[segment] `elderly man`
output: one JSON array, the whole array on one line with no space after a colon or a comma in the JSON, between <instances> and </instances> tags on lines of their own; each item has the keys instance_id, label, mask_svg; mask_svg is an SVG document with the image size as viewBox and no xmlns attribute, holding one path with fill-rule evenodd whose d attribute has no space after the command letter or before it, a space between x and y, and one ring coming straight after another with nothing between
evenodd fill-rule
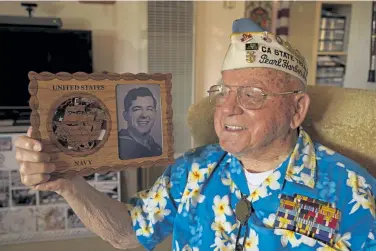
<instances>
[{"instance_id":1,"label":"elderly man","mask_svg":"<svg viewBox=\"0 0 376 251\"><path fill-rule=\"evenodd\" d=\"M211 87L209 91L211 102L216 106L215 117L215 129L219 139L219 144L203 146L186 153L167 169L149 191L141 192L126 205L108 198L95 190L82 179L48 181L54 166L48 163L48 157L42 152L40 142L22 136L17 142L17 158L21 163L21 175L24 183L37 189L55 191L63 196L79 216L87 227L118 248L128 248L139 242L150 251L168 235L173 234L172 250L375 250L375 179L356 163L318 143L314 143L301 126L306 114L310 101L305 89L307 72L305 61L290 45L271 33L265 32L248 19L234 21L231 43L223 63L222 74L223 83Z\"/></svg>"}]
</instances>

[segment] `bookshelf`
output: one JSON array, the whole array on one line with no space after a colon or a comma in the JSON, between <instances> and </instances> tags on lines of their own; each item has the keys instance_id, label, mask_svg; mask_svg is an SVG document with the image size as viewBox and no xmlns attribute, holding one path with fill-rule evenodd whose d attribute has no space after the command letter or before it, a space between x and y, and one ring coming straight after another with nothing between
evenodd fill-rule
<instances>
[{"instance_id":1,"label":"bookshelf","mask_svg":"<svg viewBox=\"0 0 376 251\"><path fill-rule=\"evenodd\" d=\"M342 87L346 77L347 49L349 39L352 2L334 1L311 2L299 1L292 4L290 8L289 33L288 41L306 58L308 67L308 77L307 81L309 85L326 85Z\"/></svg>"}]
</instances>

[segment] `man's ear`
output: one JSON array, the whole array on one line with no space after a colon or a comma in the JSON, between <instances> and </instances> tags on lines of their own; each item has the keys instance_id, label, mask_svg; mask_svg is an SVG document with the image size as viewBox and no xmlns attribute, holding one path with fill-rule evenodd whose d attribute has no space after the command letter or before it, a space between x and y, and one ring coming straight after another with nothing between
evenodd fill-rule
<instances>
[{"instance_id":1,"label":"man's ear","mask_svg":"<svg viewBox=\"0 0 376 251\"><path fill-rule=\"evenodd\" d=\"M292 129L296 129L297 128L302 124L305 119L309 108L310 102L310 98L308 94L306 93L302 93L304 94L296 95L296 96L293 102L294 113L293 114L290 126Z\"/></svg>"},{"instance_id":2,"label":"man's ear","mask_svg":"<svg viewBox=\"0 0 376 251\"><path fill-rule=\"evenodd\" d=\"M123 111L123 114L122 112L124 120L127 121L128 121L128 112L127 111Z\"/></svg>"}]
</instances>

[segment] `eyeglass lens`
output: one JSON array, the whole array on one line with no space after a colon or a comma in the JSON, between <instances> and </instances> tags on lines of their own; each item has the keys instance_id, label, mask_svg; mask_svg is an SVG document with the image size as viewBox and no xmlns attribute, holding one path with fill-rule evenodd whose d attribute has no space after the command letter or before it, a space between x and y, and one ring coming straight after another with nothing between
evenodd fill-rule
<instances>
[{"instance_id":1,"label":"eyeglass lens","mask_svg":"<svg viewBox=\"0 0 376 251\"><path fill-rule=\"evenodd\" d=\"M240 87L237 91L237 98L240 104L241 105L248 109L256 109L261 107L264 99L263 95L260 89L252 87L244 86L246 87ZM220 85L212 86L209 91L209 98L211 103L215 105L220 106L226 102L231 90L228 86Z\"/></svg>"}]
</instances>

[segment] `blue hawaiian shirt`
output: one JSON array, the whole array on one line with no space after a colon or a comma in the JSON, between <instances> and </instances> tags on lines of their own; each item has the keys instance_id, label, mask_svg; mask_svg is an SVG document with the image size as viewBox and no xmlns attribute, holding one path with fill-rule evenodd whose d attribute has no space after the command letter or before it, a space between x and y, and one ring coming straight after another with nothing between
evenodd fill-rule
<instances>
[{"instance_id":1,"label":"blue hawaiian shirt","mask_svg":"<svg viewBox=\"0 0 376 251\"><path fill-rule=\"evenodd\" d=\"M237 204L244 196L251 204L254 211L249 218L247 226L242 228L239 234L240 243L244 244L244 250L315 250L319 251L330 250L376 250L375 200L374 196L376 187L375 180L368 172L353 161L320 144L313 142L303 128L300 128L298 141L290 156L275 170L267 178L257 189L250 193L242 165L237 158L222 150L218 144L202 146L186 153L169 166L164 173L149 190L140 192L132 199L128 205L134 229L139 241L147 250L151 250L172 233L172 249L176 251L201 250L234 250L239 228L239 223L236 218L235 209ZM316 235L308 234L290 227L297 219L296 206L302 204L293 199L298 197L313 201L312 207L301 207L300 216L303 220L303 226L299 225L301 229L305 227L309 218L321 224L315 226ZM315 201L320 201L321 208ZM340 215L336 219L333 215ZM326 242L329 237L332 241Z\"/></svg>"}]
</instances>

